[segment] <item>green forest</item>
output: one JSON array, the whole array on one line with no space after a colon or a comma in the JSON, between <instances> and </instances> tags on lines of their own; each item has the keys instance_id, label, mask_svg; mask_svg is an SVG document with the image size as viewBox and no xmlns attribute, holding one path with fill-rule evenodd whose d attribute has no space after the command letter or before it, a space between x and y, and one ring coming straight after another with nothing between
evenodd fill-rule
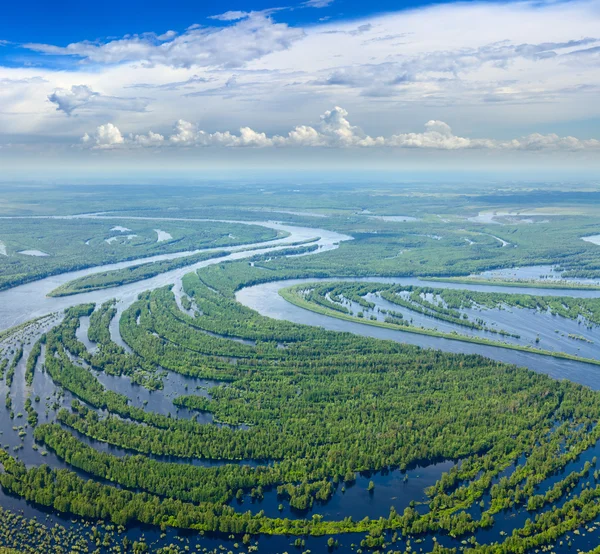
<instances>
[{"instance_id":1,"label":"green forest","mask_svg":"<svg viewBox=\"0 0 600 554\"><path fill-rule=\"evenodd\" d=\"M532 186L519 192L442 186L434 190L408 184L394 191L382 184L375 194L351 185L334 185L326 196L309 187L293 194L282 185L241 191L233 186L179 189L169 198L151 187L144 194L125 188L127 200L113 199L118 214L97 218L0 220L0 237L9 255L0 257L0 289L77 269L161 254L213 250L88 274L45 291L47 301L63 302L59 314L0 332L0 381L4 426L0 442L0 486L7 505L0 508L0 552L72 552L258 552L272 539L294 553L349 551L360 553L510 554L568 551L575 540L595 531L600 520L600 469L598 463L600 395L587 386L478 355L451 353L266 317L236 301L236 292L251 285L296 279L373 277L374 281L310 281L281 289L283 299L318 313L354 322L542 354L575 363L585 357L512 343L520 334L508 325L490 326L485 311L508 310L545 314L592 331L600 324L600 297L568 295L567 287L593 289L593 284L564 280L564 295L450 288L426 279L465 279L489 269L549 266L569 279L600 279L600 247L580 239L598 230L588 191L569 196L554 187L543 197ZM310 233L276 251L252 252L244 259L228 259L226 247L261 242L260 250L285 234L256 224L185 221L204 217L250 220L270 219L348 235L323 250ZM108 192L91 186L85 199L74 190L62 206L54 202L54 188L39 189L51 207L44 215L62 215L106 209ZM143 282L122 307L119 287L203 261L211 262L170 285L147 290ZM382 478L394 475L406 490L430 470L435 477L411 501L386 497ZM510 209L542 210L525 223L503 216L492 223L473 221L479 212ZM23 201L15 208L16 193L9 189L0 206L3 215L41 215L39 206ZM457 327L455 334L413 324L410 314ZM376 281L385 276L422 278L411 286ZM48 521L22 514L23 507L46 511ZM558 204L580 212L543 215ZM211 546L193 548L189 537L201 537ZM374 296L393 305L381 311ZM26 250L45 252L48 256L22 255ZM380 217L410 215L406 222ZM159 243L157 229L172 236ZM379 514L367 511L381 503Z\"/></svg>"}]
</instances>

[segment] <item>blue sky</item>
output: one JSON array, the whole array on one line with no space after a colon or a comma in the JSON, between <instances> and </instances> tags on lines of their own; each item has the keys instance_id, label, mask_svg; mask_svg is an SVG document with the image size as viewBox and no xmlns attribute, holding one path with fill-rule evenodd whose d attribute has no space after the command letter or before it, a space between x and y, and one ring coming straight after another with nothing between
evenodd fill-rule
<instances>
[{"instance_id":1,"label":"blue sky","mask_svg":"<svg viewBox=\"0 0 600 554\"><path fill-rule=\"evenodd\" d=\"M410 2L338 0L306 0L298 3L230 0L217 3L193 1L106 1L95 3L68 0L57 3L39 2L4 3L0 23L0 163L17 167L25 161L38 167L93 168L108 164L129 169L156 164L162 168L275 167L379 168L448 167L568 167L592 169L600 166L600 4L599 0L484 2Z\"/></svg>"},{"instance_id":2,"label":"blue sky","mask_svg":"<svg viewBox=\"0 0 600 554\"><path fill-rule=\"evenodd\" d=\"M119 0L105 0L101 2L89 2L78 0L62 0L58 3L28 0L21 2L3 2L0 24L0 34L4 39L19 42L43 42L61 44L89 39L146 32L150 29L166 28L182 31L194 22L202 23L207 17L227 11L247 11L280 8L286 2L258 0L229 0L225 3L193 0ZM383 12L394 11L434 3L426 0L381 0L374 2L358 0L338 0L321 8L288 10L281 17L292 25L303 25L313 23L324 17L342 19L363 17ZM290 7L300 7L299 3L291 3Z\"/></svg>"},{"instance_id":3,"label":"blue sky","mask_svg":"<svg viewBox=\"0 0 600 554\"><path fill-rule=\"evenodd\" d=\"M209 17L228 11L255 11L288 8L277 13L277 19L294 26L317 24L326 19L330 21L341 21L366 17L379 13L393 12L433 4L430 0L406 0L402 1L382 0L375 2L368 2L357 0L315 1L317 7L295 3L289 4L275 0L265 1L232 0L227 3L183 0L172 0L167 3L163 0L111 0L95 3L78 0L62 0L60 4L40 0L34 1L4 3L0 20L0 40L10 41L0 51L0 63L11 66L18 66L28 63L50 67L65 68L65 61L52 56L41 56L20 47L23 43L39 42L65 46L70 43L88 40L104 40L108 37L120 37L131 34L143 34L149 30L170 29L183 33L191 24L206 24ZM216 20L211 20L212 25L220 23Z\"/></svg>"}]
</instances>

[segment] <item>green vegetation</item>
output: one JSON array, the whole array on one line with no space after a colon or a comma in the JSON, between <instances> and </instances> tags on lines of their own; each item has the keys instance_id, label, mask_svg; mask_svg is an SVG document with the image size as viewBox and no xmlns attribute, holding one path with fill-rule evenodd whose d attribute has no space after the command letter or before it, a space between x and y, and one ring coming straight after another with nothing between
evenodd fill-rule
<instances>
[{"instance_id":1,"label":"green vegetation","mask_svg":"<svg viewBox=\"0 0 600 554\"><path fill-rule=\"evenodd\" d=\"M20 345L13 357L8 367L6 374L6 384L9 389L12 385L15 373L16 367L22 358L23 356L23 347L24 346Z\"/></svg>"},{"instance_id":2,"label":"green vegetation","mask_svg":"<svg viewBox=\"0 0 600 554\"><path fill-rule=\"evenodd\" d=\"M134 383L140 383L150 389L161 388L161 383L156 366L137 356L126 353L123 348L110 341L108 326L115 312L112 302L108 302L92 314L94 304L83 305L67 310L63 323L46 334L46 351L45 368L53 379L76 395L83 398L98 407L103 407L111 401L124 406L128 403L126 398L110 391L105 392L104 388L88 369L72 362L70 356L76 356L94 368L102 370L113 375L129 375ZM76 339L75 332L79 324L79 317L90 315L90 336L97 339L98 349L92 354L87 351L84 345Z\"/></svg>"},{"instance_id":3,"label":"green vegetation","mask_svg":"<svg viewBox=\"0 0 600 554\"><path fill-rule=\"evenodd\" d=\"M467 538L479 528L492 526L494 514L504 507L524 506L536 513L565 494L592 470L592 464L571 473L542 495L534 488L596 443L600 435L596 420L600 397L588 389L476 356L454 355L266 319L236 303L228 289L230 264L224 264L222 287L211 269L211 288L204 284L208 269L186 276L183 287L198 309L193 316L180 311L168 287L143 294L121 318L121 332L138 357L161 367L202 378L220 378L227 383L210 389L210 398L190 395L176 399L178 404L213 413L217 420L246 427L217 426L166 417L131 406L126 398L104 388L86 367L73 362L70 356L88 356L73 336L80 317L92 314L90 337L101 339L113 308L110 303L95 311L88 305L69 310L60 326L46 334L46 368L53 380L85 401L59 413L58 424L38 425L34 438L72 466L123 488L83 481L70 471L41 468L26 469L5 453L2 487L35 502L82 517L107 518L118 525L139 522L230 533L331 535L346 532L368 533L371 540L387 528L409 538L432 532ZM423 514L411 508L379 520L281 519L239 511L228 503L247 494L259 497L264 489L276 488L280 500L301 511L330 498L339 482L352 482L357 471L402 467L440 459L463 460L428 491L428 508ZM525 534L509 537L493 552L508 552L551 543L555 536L594 518L600 489L587 489L567 500L551 517L542 512ZM215 467L201 467L155 460L154 455L236 460L265 459L265 464L231 463ZM121 457L100 452L80 442L68 429L146 456ZM479 516L466 516L464 510L489 492L491 503ZM509 478L494 482L511 465L515 468ZM108 417L97 413L98 407L108 411ZM488 552L483 545L475 552Z\"/></svg>"},{"instance_id":4,"label":"green vegetation","mask_svg":"<svg viewBox=\"0 0 600 554\"><path fill-rule=\"evenodd\" d=\"M40 340L35 343L31 351L27 360L26 366L25 379L27 385L31 387L33 380L35 368L37 364L39 358L41 354L41 344L46 341L44 335Z\"/></svg>"},{"instance_id":5,"label":"green vegetation","mask_svg":"<svg viewBox=\"0 0 600 554\"><path fill-rule=\"evenodd\" d=\"M299 307L340 319L357 322L369 325L438 337L484 345L495 346L519 351L528 352L565 359L600 365L600 360L592 358L586 358L562 352L557 352L529 346L484 338L476 336L463 335L457 332L443 332L422 327L417 327L410 324L403 318L399 318L397 314L391 314L383 321L374 320L361 317L360 313L355 316L343 310L347 309L338 305L333 310L322 298L318 303L312 299L317 295L306 297L302 292L312 286L309 285L298 285L278 290L279 294L287 301ZM409 304L391 295L386 295L386 299L408 308ZM377 284L376 290L383 290L387 285ZM594 303L595 311L600 302L594 299L589 301ZM530 297L526 295L515 295L530 298L546 298L544 297ZM457 291L461 293L472 293L469 291ZM553 301L558 299L555 297L548 297ZM410 304L410 309L417 311L414 307ZM440 318L439 314L435 314L435 318ZM478 293L484 295L489 293Z\"/></svg>"},{"instance_id":6,"label":"green vegetation","mask_svg":"<svg viewBox=\"0 0 600 554\"><path fill-rule=\"evenodd\" d=\"M369 220L365 218L354 217L341 221L332 219L329 223L336 231L350 232L355 240L342 242L339 248L322 256L309 256L299 260L279 259L262 263L261 267L276 270L303 270L311 276L363 277L371 276L418 277L467 277L487 270L540 265L554 265L565 271L566 276L584 278L600 278L600 255L600 247L580 240L582 235L597 227L597 220L582 218L565 219L553 218L552 222L529 225L484 225L461 221L444 222L428 219L424 221L396 223ZM503 247L498 238L510 244ZM318 225L327 226L327 221Z\"/></svg>"},{"instance_id":7,"label":"green vegetation","mask_svg":"<svg viewBox=\"0 0 600 554\"><path fill-rule=\"evenodd\" d=\"M7 256L0 255L0 290L12 287L51 275L107 264L161 254L252 243L277 238L277 232L264 227L214 222L150 221L100 218L90 219L0 219L0 239L7 248ZM169 233L172 238L158 243L156 227ZM19 252L40 252L47 255L26 255ZM138 275L152 269L147 268L138 271Z\"/></svg>"},{"instance_id":8,"label":"green vegetation","mask_svg":"<svg viewBox=\"0 0 600 554\"><path fill-rule=\"evenodd\" d=\"M510 279L485 278L473 276L474 277L423 277L422 281L441 282L446 282L462 284L470 284L494 286L528 288L545 289L586 290L600 290L600 286L574 282L563 282L556 280L551 281L518 279L508 280Z\"/></svg>"},{"instance_id":9,"label":"green vegetation","mask_svg":"<svg viewBox=\"0 0 600 554\"><path fill-rule=\"evenodd\" d=\"M49 296L60 297L114 287L150 278L165 272L213 258L226 256L228 252L221 250L210 252L204 252L171 260L153 262L111 271L96 273L71 281L60 286L50 292Z\"/></svg>"},{"instance_id":10,"label":"green vegetation","mask_svg":"<svg viewBox=\"0 0 600 554\"><path fill-rule=\"evenodd\" d=\"M51 291L48 296L55 297L66 296L114 287L150 278L165 272L195 264L210 259L228 256L229 252L222 250L203 252L174 259L148 263L115 270L91 274L74 280L64 284ZM279 250L271 254L253 256L254 260L265 260L277 256L296 255L315 251L319 247L315 245L305 246ZM291 243L301 245L306 242Z\"/></svg>"},{"instance_id":11,"label":"green vegetation","mask_svg":"<svg viewBox=\"0 0 600 554\"><path fill-rule=\"evenodd\" d=\"M597 232L598 192L491 188L485 194L471 185L430 187L418 184L400 187L332 185L325 195L321 187L305 186L291 194L287 185L174 187L169 195L153 187L123 187L123 198L91 185L85 192L42 187L35 203L20 198L9 186L0 201L0 211L7 214L54 213L117 209L114 219L0 220L0 236L10 255L0 257L0 289L67 270L157 254L272 240L278 234L262 227L213 222L155 221L126 217L229 218L243 220L262 217L257 208L323 214L324 218L280 213L277 218L353 235L337 249L324 253L308 242L234 262L220 262L185 276L180 309L169 287L141 293L117 322L127 349L112 342L110 328L117 314L116 301L70 307L60 324L27 337L14 330L5 334L0 369L8 386L6 410L17 421L0 452L0 484L5 492L78 521L76 533L0 510L0 544L20 552L161 551L142 541L128 545L122 529L139 523L234 536L237 551L251 551L259 534L288 536L289 548L312 549L309 536L321 537L321 548L334 550L353 532L354 551L501 554L554 550L600 518L600 471L590 449L598 448L600 395L586 387L473 355L451 354L264 318L236 302L234 292L251 284L291 278L401 276L466 279L482 270L540 264L554 265L570 276L600 277L600 248L579 238ZM378 283L338 282L283 289L284 298L311 310L351 321L573 359L579 357L501 341L516 338L511 329L493 328L467 310L512 307L551 313L588 326L600 324L600 300L445 290L427 286L402 287ZM412 468L446 460L449 468L403 511L385 507L384 517L322 517L322 506L363 478L361 491L377 502L381 491L376 473ZM224 253L216 250L174 260L139 264L126 269L95 274L64 285L51 294L60 295L116 287ZM579 215L533 216L533 223L482 224L468 219L479 211L529 206L550 208L568 204ZM174 411L152 410L167 372L214 381L206 391L189 381L167 399ZM99 372L122 377L153 392L147 405L112 389ZM415 327L406 311L458 326L456 335ZM59 458L66 470L28 463L21 445L31 446L31 427L39 451L53 464ZM380 316L368 293L378 294L399 307ZM29 389L13 403L15 373L22 370ZM42 379L55 384L56 392L43 399L31 397ZM89 317L90 351L77 339L81 318ZM394 222L371 216L413 214L419 221ZM275 513L261 510L260 501L271 494L274 499ZM41 250L51 256L36 258L16 254L20 250ZM462 335L459 330L494 333L491 339ZM171 234L173 238L157 244L156 226ZM131 238L113 227L131 227ZM169 546L168 554L187 550ZM54 199L46 210L37 204ZM64 402L63 391L77 399Z\"/></svg>"}]
</instances>

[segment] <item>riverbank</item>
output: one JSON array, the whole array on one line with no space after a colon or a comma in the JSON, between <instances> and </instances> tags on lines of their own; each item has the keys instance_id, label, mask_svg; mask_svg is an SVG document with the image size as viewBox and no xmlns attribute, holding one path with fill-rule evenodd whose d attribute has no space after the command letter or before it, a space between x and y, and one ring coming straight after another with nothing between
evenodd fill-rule
<instances>
[{"instance_id":1,"label":"riverbank","mask_svg":"<svg viewBox=\"0 0 600 554\"><path fill-rule=\"evenodd\" d=\"M515 280L487 279L464 277L419 277L420 280L426 282L440 282L461 284L514 287L548 289L583 290L600 291L600 285L590 285L578 283L552 281L530 280Z\"/></svg>"},{"instance_id":2,"label":"riverbank","mask_svg":"<svg viewBox=\"0 0 600 554\"><path fill-rule=\"evenodd\" d=\"M585 363L600 365L600 360L572 355L565 353L533 348L528 346L512 344L476 337L472 337L455 333L446 333L430 329L426 329L409 326L398 325L391 323L359 318L312 303L303 298L298 294L298 290L306 288L306 283L280 289L278 293L285 300L296 306L313 312L343 320L398 331L403 331L411 333L436 337L507 349L536 354Z\"/></svg>"}]
</instances>

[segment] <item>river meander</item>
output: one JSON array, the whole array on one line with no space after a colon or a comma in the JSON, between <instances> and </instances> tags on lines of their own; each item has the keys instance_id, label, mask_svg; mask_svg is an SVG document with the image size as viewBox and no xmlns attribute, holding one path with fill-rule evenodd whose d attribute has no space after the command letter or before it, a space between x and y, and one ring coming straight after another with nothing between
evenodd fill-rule
<instances>
[{"instance_id":1,"label":"river meander","mask_svg":"<svg viewBox=\"0 0 600 554\"><path fill-rule=\"evenodd\" d=\"M58 298L45 296L54 288L76 278L102 271L132 266L144 262L186 256L191 252L157 256L58 275L0 292L0 331L46 314L60 312L71 306L89 302L100 303L113 298L117 299L118 314L111 327L112 339L125 346L118 332L118 316L144 291L180 282L182 276L196 269L227 260L242 259L296 242L319 237L317 253L332 249L350 237L327 230L286 225L274 222L237 222L263 225L288 233L286 238L269 241L269 249L260 248L266 243L246 246L246 250L167 272L146 280L105 290ZM295 284L313 282L317 279L272 282L245 288L237 292L238 301L266 316L341 331L458 353L476 353L498 360L524 366L559 379L569 379L595 389L600 390L600 366L500 348L370 326L356 322L346 321L308 311L288 303L277 292L282 288ZM338 485L331 501L312 509L330 519L374 517L386 516L392 504L400 512L412 501L424 502L424 489L435 482L455 461L441 460L424 468L409 468L405 474L397 470L371 475L360 475L353 486L344 490ZM163 390L151 392L131 383L126 377L98 376L107 388L128 395L134 404L159 413L190 417L187 412L176 413L171 402L173 397L199 386L209 394L214 382L201 382L168 372ZM52 453L34 447L30 429L24 437L19 437L12 427L24 425L24 419L3 417L0 423L0 441L10 450L18 447L17 456L29 465L47 464L59 468L68 466ZM200 548L216 548L222 544L233 551L236 540L221 536L203 536L193 533L180 533L169 528L163 536L157 528L133 527L126 532L133 541L143 536L155 546L173 543ZM46 411L40 410L40 423L52 421L57 407L68 405L72 399L69 393L58 390L47 374L36 370L31 392L40 397ZM600 291L582 290L560 290L435 283L434 287L466 288L485 291L581 297L598 297ZM41 509L18 498L10 497L0 491L0 505L42 522L59 523L67 527L81 525L61 516ZM254 504L247 497L237 510L263 511L270 517L310 517L311 513L295 513L285 501L282 508L274 490L267 490L263 501ZM478 532L477 539L483 543L498 540L531 513L519 509L496 515L496 523L491 529ZM19 365L11 391L15 413L24 413L23 407L28 391L23 377L25 361L35 339L33 335L25 346L25 354ZM293 537L259 537L260 551L274 554L292 550ZM594 547L600 540L593 531L571 535L572 550ZM416 279L369 278L349 280L421 285L428 284ZM325 552L327 536L306 538L306 547L315 552ZM360 542L361 536L338 536L342 552L349 552L351 544ZM573 471L598 452L595 447L584 454L563 471ZM94 443L86 439L91 446L120 456L128 453L105 444ZM85 336L89 321L83 321L77 336L90 348L95 347ZM433 537L425 537L418 546L425 551L433 547ZM446 546L459 546L460 542L447 537L437 537ZM552 485L559 476L553 476L540 485L541 490ZM58 318L37 330L38 334L57 322ZM366 491L370 479L375 483L374 493ZM558 545L552 550L566 553L569 548ZM0 385L0 399L6 395L6 384ZM401 540L393 548L405 548L405 542ZM125 221L131 218L110 217Z\"/></svg>"}]
</instances>

